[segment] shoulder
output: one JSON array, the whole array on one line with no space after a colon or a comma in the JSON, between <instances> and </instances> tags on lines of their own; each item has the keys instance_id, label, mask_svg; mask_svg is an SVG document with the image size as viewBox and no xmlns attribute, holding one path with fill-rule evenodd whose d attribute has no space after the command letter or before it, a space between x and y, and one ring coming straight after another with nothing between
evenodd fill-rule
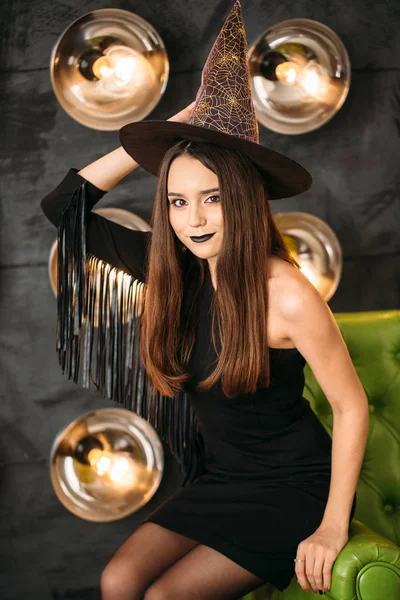
<instances>
[{"instance_id":1,"label":"shoulder","mask_svg":"<svg viewBox=\"0 0 400 600\"><path fill-rule=\"evenodd\" d=\"M297 267L278 257L270 257L270 293L273 303L276 308L278 314L285 319L297 318L300 314L303 318L308 315L312 318L312 313L316 306L321 303L325 303L317 290L308 279Z\"/></svg>"}]
</instances>

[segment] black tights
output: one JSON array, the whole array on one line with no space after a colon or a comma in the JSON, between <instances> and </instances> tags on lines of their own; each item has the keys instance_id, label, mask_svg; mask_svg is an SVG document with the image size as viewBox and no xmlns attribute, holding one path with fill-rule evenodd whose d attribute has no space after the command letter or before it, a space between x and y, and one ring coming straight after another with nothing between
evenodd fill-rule
<instances>
[{"instance_id":1,"label":"black tights","mask_svg":"<svg viewBox=\"0 0 400 600\"><path fill-rule=\"evenodd\" d=\"M210 600L235 600L262 585L262 580L217 551L149 521L140 525L121 545L104 569L101 578L101 600Z\"/></svg>"}]
</instances>

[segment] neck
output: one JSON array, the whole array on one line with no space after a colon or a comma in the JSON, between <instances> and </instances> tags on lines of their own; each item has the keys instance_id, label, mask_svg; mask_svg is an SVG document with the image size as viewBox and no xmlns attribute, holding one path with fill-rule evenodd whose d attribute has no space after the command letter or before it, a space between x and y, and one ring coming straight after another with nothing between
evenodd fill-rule
<instances>
[{"instance_id":1,"label":"neck","mask_svg":"<svg viewBox=\"0 0 400 600\"><path fill-rule=\"evenodd\" d=\"M215 291L217 289L216 274L215 264L213 263L210 264L210 261L206 261L208 262L208 267L212 284Z\"/></svg>"}]
</instances>

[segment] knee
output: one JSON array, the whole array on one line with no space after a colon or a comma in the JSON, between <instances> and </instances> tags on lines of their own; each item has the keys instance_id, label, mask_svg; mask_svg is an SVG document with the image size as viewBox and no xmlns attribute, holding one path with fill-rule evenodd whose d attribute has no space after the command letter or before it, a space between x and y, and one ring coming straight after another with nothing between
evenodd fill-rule
<instances>
[{"instance_id":1,"label":"knee","mask_svg":"<svg viewBox=\"0 0 400 600\"><path fill-rule=\"evenodd\" d=\"M107 565L103 570L101 574L100 586L101 590L101 596L102 600L111 600L119 595L121 591L123 576L121 565L112 561L107 564Z\"/></svg>"},{"instance_id":2,"label":"knee","mask_svg":"<svg viewBox=\"0 0 400 600\"><path fill-rule=\"evenodd\" d=\"M127 562L120 559L113 559L106 565L101 574L100 584L102 600L138 600L142 598L143 590L140 590L139 579L135 577L134 569Z\"/></svg>"},{"instance_id":3,"label":"knee","mask_svg":"<svg viewBox=\"0 0 400 600\"><path fill-rule=\"evenodd\" d=\"M175 591L173 592L169 589L168 589L163 585L158 584L158 582L153 583L144 593L143 600L171 600L172 597L175 600L179 600L180 596Z\"/></svg>"}]
</instances>

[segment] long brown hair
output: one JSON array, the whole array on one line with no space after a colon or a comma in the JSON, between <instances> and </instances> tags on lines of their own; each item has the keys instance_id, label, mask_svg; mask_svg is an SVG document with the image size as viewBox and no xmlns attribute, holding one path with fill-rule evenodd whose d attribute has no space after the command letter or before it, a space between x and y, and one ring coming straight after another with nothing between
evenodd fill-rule
<instances>
[{"instance_id":1,"label":"long brown hair","mask_svg":"<svg viewBox=\"0 0 400 600\"><path fill-rule=\"evenodd\" d=\"M244 393L254 393L259 386L270 386L269 351L267 335L269 256L278 256L299 268L298 263L290 256L272 214L268 199L268 182L256 165L242 152L211 143L182 140L167 151L161 164L151 220L152 233L147 266L147 282L141 326L140 355L152 386L162 394L172 397L190 378L188 363L194 343L194 315L196 298L204 279L207 262L188 251L182 253L182 244L170 225L167 183L169 168L174 158L184 154L197 159L218 176L224 224L223 240L216 267L217 288L212 301L212 339L218 358L214 371L196 387L200 391L206 391L220 379L223 392L229 397ZM218 331L219 343L216 337L216 326Z\"/></svg>"}]
</instances>

